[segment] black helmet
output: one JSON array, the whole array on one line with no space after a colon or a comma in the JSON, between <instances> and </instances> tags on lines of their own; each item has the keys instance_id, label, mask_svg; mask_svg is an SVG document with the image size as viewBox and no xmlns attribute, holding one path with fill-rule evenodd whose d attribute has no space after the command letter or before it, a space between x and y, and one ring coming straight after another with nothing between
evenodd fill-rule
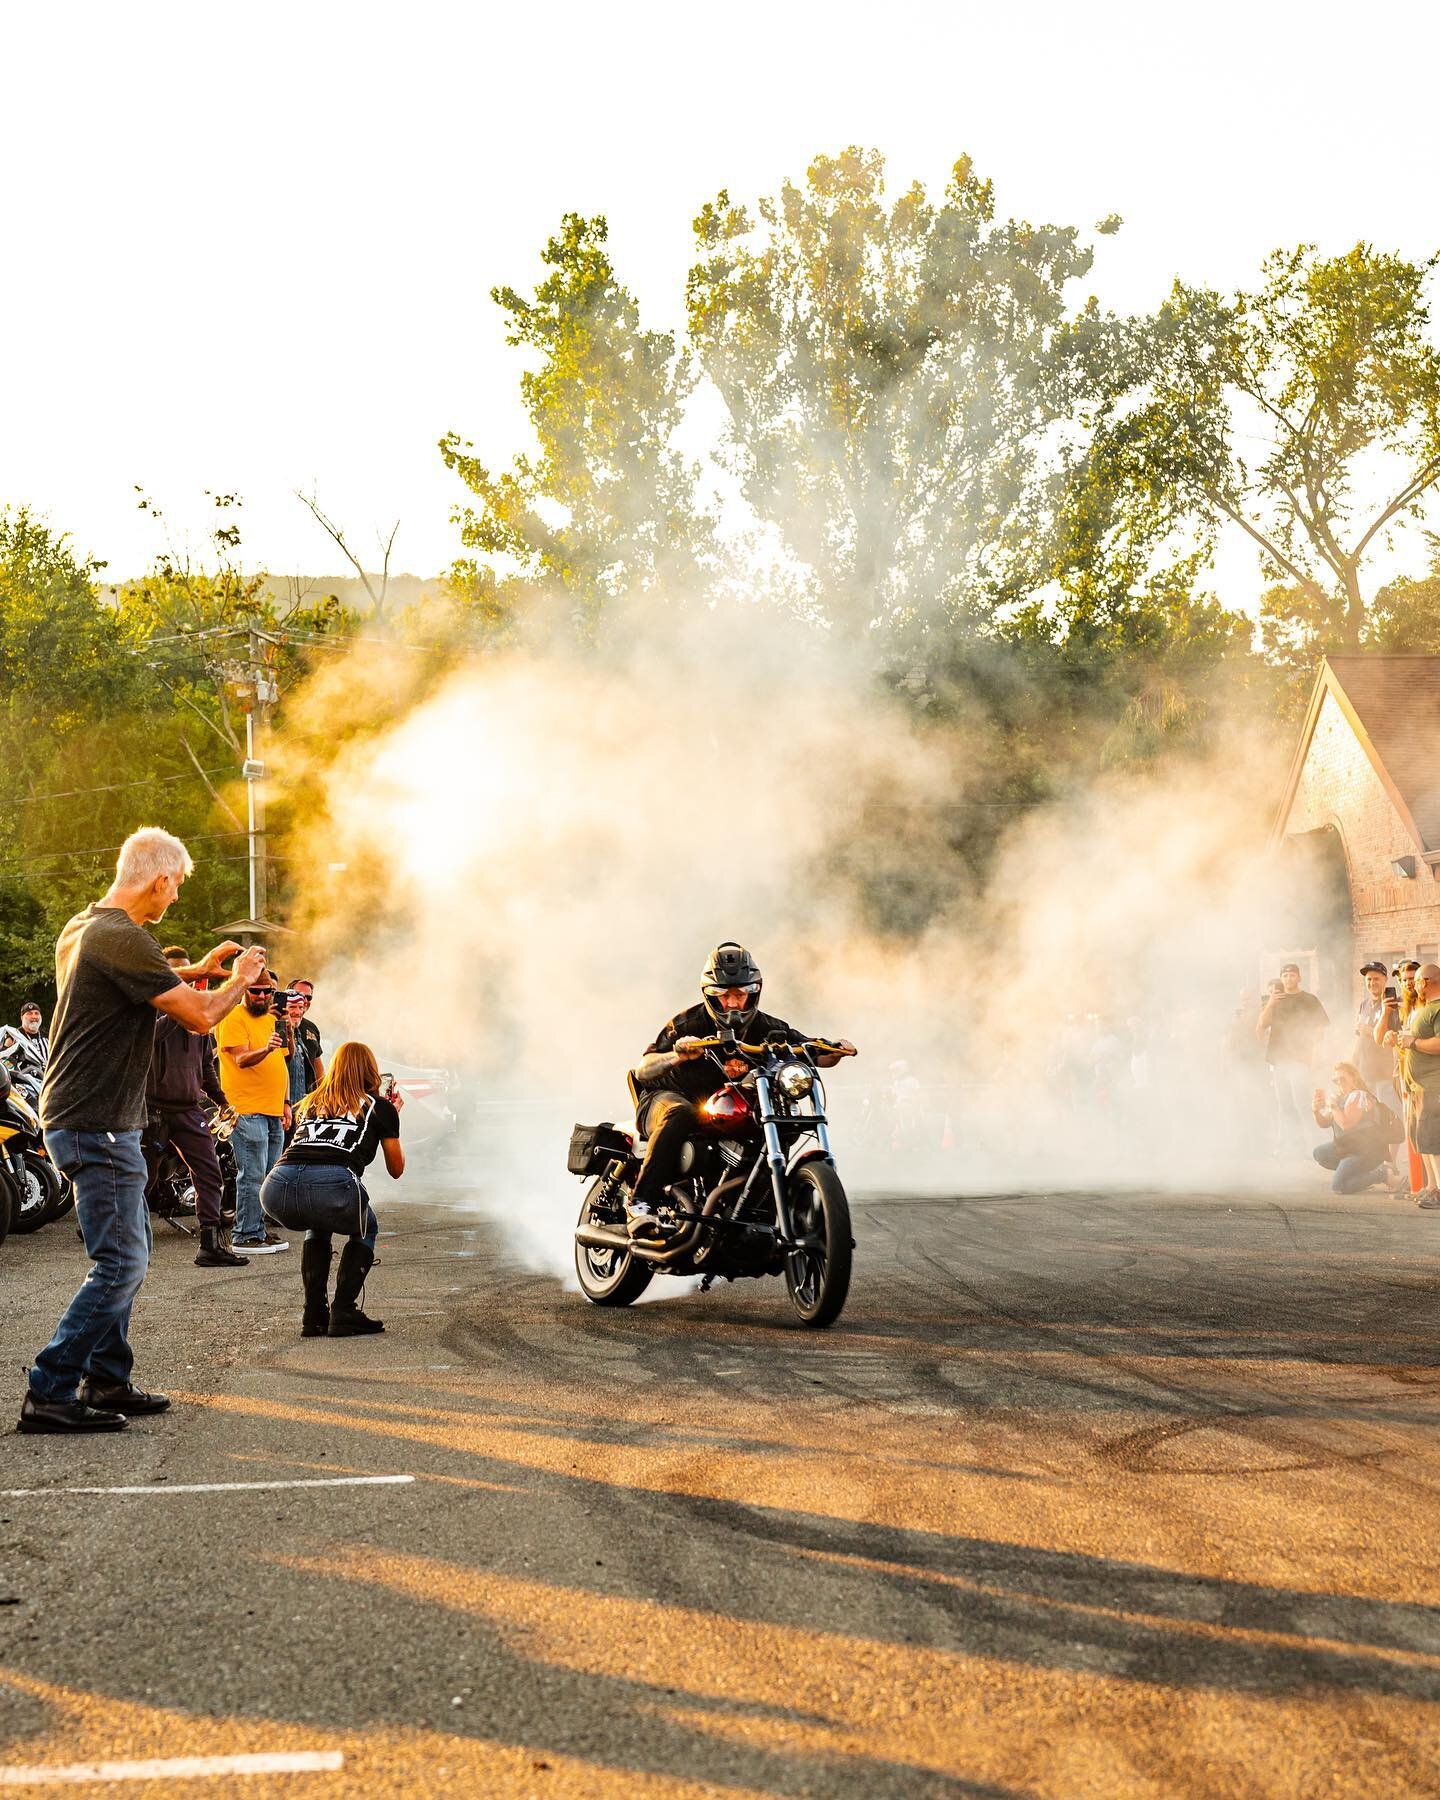
<instances>
[{"instance_id":1,"label":"black helmet","mask_svg":"<svg viewBox=\"0 0 1440 1800\"><path fill-rule=\"evenodd\" d=\"M762 985L761 972L749 952L735 942L724 942L711 953L701 977L702 999L711 1017L720 1028L738 1032L747 1029L757 1013ZM718 994L730 988L741 988L747 993L747 1004L738 1011L727 1011L719 1005Z\"/></svg>"}]
</instances>

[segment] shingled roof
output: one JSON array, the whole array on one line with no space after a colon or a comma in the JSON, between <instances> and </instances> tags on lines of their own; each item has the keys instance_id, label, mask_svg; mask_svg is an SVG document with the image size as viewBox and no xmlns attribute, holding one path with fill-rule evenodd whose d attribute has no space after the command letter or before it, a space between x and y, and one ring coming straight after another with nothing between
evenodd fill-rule
<instances>
[{"instance_id":1,"label":"shingled roof","mask_svg":"<svg viewBox=\"0 0 1440 1800\"><path fill-rule=\"evenodd\" d=\"M1325 695L1332 694L1421 851L1440 851L1440 655L1341 655L1327 657L1322 664L1276 822L1276 835L1283 833Z\"/></svg>"}]
</instances>

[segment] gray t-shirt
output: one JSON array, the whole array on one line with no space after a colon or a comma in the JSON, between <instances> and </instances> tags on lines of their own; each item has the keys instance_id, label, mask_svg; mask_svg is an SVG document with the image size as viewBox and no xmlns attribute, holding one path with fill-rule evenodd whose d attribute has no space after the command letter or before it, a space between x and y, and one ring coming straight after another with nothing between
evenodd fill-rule
<instances>
[{"instance_id":1,"label":"gray t-shirt","mask_svg":"<svg viewBox=\"0 0 1440 1800\"><path fill-rule=\"evenodd\" d=\"M45 1129L121 1132L142 1129L146 1115L146 1081L153 1045L155 1013L149 1001L179 984L180 978L166 961L155 939L120 909L92 905L66 923L56 944L57 1000L52 1026L50 1057L41 1094L41 1118Z\"/></svg>"}]
</instances>

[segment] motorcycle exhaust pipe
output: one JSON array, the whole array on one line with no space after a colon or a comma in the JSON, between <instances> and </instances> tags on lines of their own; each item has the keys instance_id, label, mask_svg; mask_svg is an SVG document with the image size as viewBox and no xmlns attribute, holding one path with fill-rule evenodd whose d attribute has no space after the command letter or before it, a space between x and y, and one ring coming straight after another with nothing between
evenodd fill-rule
<instances>
[{"instance_id":1,"label":"motorcycle exhaust pipe","mask_svg":"<svg viewBox=\"0 0 1440 1800\"><path fill-rule=\"evenodd\" d=\"M654 1248L634 1242L626 1233L584 1224L574 1230L575 1243L588 1248L629 1250L644 1262L662 1266L677 1259L693 1249L698 1238L698 1230L691 1229L661 1248Z\"/></svg>"},{"instance_id":2,"label":"motorcycle exhaust pipe","mask_svg":"<svg viewBox=\"0 0 1440 1800\"><path fill-rule=\"evenodd\" d=\"M576 1242L584 1247L630 1249L632 1245L630 1239L624 1232L614 1231L591 1225L584 1225L576 1228L574 1235Z\"/></svg>"}]
</instances>

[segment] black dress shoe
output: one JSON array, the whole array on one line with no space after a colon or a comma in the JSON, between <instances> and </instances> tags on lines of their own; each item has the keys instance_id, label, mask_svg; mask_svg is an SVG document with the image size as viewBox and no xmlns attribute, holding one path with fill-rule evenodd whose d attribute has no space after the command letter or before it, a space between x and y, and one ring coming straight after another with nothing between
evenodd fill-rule
<instances>
[{"instance_id":1,"label":"black dress shoe","mask_svg":"<svg viewBox=\"0 0 1440 1800\"><path fill-rule=\"evenodd\" d=\"M161 1393L147 1393L128 1384L110 1385L83 1378L79 1388L79 1399L93 1408L122 1413L126 1418L162 1412L171 1405L169 1396Z\"/></svg>"},{"instance_id":2,"label":"black dress shoe","mask_svg":"<svg viewBox=\"0 0 1440 1800\"><path fill-rule=\"evenodd\" d=\"M26 1393L16 1430L22 1433L46 1433L57 1434L120 1430L127 1426L127 1418L117 1411L97 1408L81 1400L52 1402L37 1400L32 1393Z\"/></svg>"}]
</instances>

